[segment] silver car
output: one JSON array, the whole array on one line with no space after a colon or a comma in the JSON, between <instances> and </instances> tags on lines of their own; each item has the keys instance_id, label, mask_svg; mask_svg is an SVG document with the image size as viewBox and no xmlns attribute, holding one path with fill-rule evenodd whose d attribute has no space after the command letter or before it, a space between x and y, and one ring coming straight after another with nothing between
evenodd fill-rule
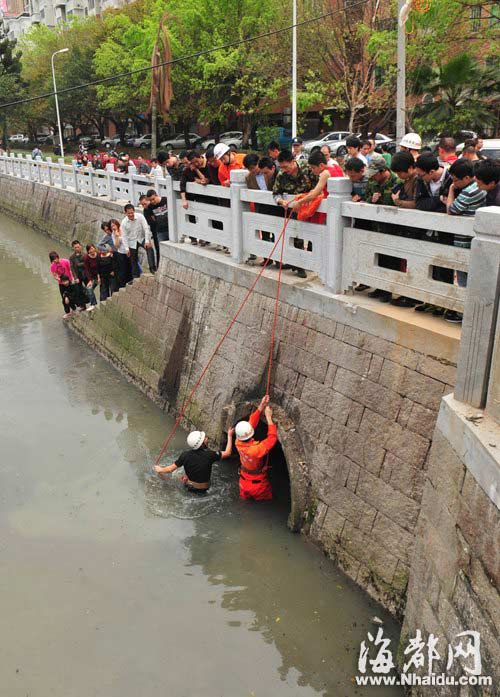
<instances>
[{"instance_id":1,"label":"silver car","mask_svg":"<svg viewBox=\"0 0 500 697\"><path fill-rule=\"evenodd\" d=\"M185 140L184 133L180 133L175 136L169 139L164 140L160 143L160 147L169 150L181 150L186 148L186 144ZM188 133L189 140L191 147L195 146L201 141L201 137L196 133Z\"/></svg>"}]
</instances>

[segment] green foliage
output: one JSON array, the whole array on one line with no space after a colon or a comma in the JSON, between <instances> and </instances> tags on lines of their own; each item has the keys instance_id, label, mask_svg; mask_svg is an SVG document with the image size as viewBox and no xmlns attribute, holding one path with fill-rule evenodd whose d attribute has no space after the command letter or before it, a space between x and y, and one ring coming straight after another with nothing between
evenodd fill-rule
<instances>
[{"instance_id":1,"label":"green foliage","mask_svg":"<svg viewBox=\"0 0 500 697\"><path fill-rule=\"evenodd\" d=\"M16 42L8 39L5 31L3 22L0 22L0 103L10 102L22 98L24 90L21 78L21 54L16 51ZM0 114L0 118L2 141L7 145L8 131L8 113L4 109Z\"/></svg>"},{"instance_id":2,"label":"green foliage","mask_svg":"<svg viewBox=\"0 0 500 697\"><path fill-rule=\"evenodd\" d=\"M434 97L434 101L416 106L413 112L415 127L424 133L435 132L449 132L453 133L466 128L482 131L486 125L494 123L494 111L490 108L488 100L498 95L499 60L487 67L482 67L468 54L459 54L437 68L425 64L414 84L414 89L421 94L427 93Z\"/></svg>"},{"instance_id":3,"label":"green foliage","mask_svg":"<svg viewBox=\"0 0 500 697\"><path fill-rule=\"evenodd\" d=\"M52 92L50 61L53 52L67 46L69 52L55 57L58 90L119 73L148 68L160 21L165 14L174 63L172 70L173 96L170 120L183 126L186 131L197 122L204 122L214 129L240 124L247 140L255 125L265 123L267 112L280 111L291 102L291 32L285 32L185 60L178 59L287 25L291 19L291 0L176 0L138 0L117 10L106 11L101 18L77 19L59 27L34 26L20 41L21 56L5 44L0 30L0 49L13 64L9 69L0 60L0 100L7 101L25 91L30 95ZM334 16L298 28L298 102L299 122L310 109L334 110L349 116L349 130L368 130L374 117L392 114L395 101L396 57L395 0L388 4L372 0L359 7L329 0L298 0L299 20L336 9ZM408 26L407 54L409 71L409 91L419 94L432 93L438 100L428 108L418 107L414 112L414 128L430 131L445 123L447 127L483 125L491 120L493 83L473 61L468 65L447 61L452 45L470 35L470 6L480 0L433 0L427 13L412 13ZM84 130L93 124L102 131L106 118L112 118L123 137L130 119L138 122L148 118L151 73L142 72L93 87L59 94L62 120ZM10 117L34 134L43 125L55 125L54 99L47 98L16 109ZM480 53L482 59L495 57L494 24L484 21L470 39L470 55Z\"/></svg>"},{"instance_id":4,"label":"green foliage","mask_svg":"<svg viewBox=\"0 0 500 697\"><path fill-rule=\"evenodd\" d=\"M263 150L272 140L277 141L279 138L279 126L261 126L256 131L258 147Z\"/></svg>"}]
</instances>

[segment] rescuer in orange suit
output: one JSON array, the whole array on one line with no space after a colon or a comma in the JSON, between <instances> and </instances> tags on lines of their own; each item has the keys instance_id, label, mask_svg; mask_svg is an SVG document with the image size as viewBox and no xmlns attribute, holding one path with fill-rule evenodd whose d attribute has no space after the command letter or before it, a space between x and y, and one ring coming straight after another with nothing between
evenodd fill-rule
<instances>
[{"instance_id":1,"label":"rescuer in orange suit","mask_svg":"<svg viewBox=\"0 0 500 697\"><path fill-rule=\"evenodd\" d=\"M240 457L239 484L240 498L262 501L272 500L272 488L267 475L267 465L266 456L277 442L277 429L272 418L272 409L269 405L269 397L265 396L261 401L257 410L252 413L248 421L242 421L238 422L235 429L236 435L235 445ZM261 415L264 410L268 426L267 437L262 441L257 441L253 438L255 429L259 423Z\"/></svg>"}]
</instances>

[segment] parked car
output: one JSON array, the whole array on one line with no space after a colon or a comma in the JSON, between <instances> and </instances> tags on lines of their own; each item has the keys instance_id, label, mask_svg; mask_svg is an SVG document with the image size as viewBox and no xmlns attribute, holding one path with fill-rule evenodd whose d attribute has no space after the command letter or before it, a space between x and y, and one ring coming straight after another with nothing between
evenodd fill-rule
<instances>
[{"instance_id":1,"label":"parked car","mask_svg":"<svg viewBox=\"0 0 500 697\"><path fill-rule=\"evenodd\" d=\"M335 155L340 147L345 146L345 140L351 133L344 131L333 131L326 134L320 138L305 141L303 144L303 148L305 152L310 153L315 146L321 147L327 144ZM337 153L341 155L341 152Z\"/></svg>"},{"instance_id":2,"label":"parked car","mask_svg":"<svg viewBox=\"0 0 500 697\"><path fill-rule=\"evenodd\" d=\"M119 136L114 136L116 137L109 137L102 140L102 145L106 147L107 146L113 148L117 146L121 143L121 140Z\"/></svg>"},{"instance_id":3,"label":"parked car","mask_svg":"<svg viewBox=\"0 0 500 697\"><path fill-rule=\"evenodd\" d=\"M40 135L37 135L36 142L39 144L53 144L54 140L54 136L51 134L44 134Z\"/></svg>"},{"instance_id":4,"label":"parked car","mask_svg":"<svg viewBox=\"0 0 500 697\"><path fill-rule=\"evenodd\" d=\"M481 154L485 157L493 160L500 159L500 139L483 139L483 146L481 150ZM464 147L465 143L460 143L457 147L457 152L461 153Z\"/></svg>"},{"instance_id":5,"label":"parked car","mask_svg":"<svg viewBox=\"0 0 500 697\"><path fill-rule=\"evenodd\" d=\"M225 144L229 146L234 146L238 149L241 149L243 140L243 133L240 131L231 131L220 134L219 138L219 142Z\"/></svg>"},{"instance_id":6,"label":"parked car","mask_svg":"<svg viewBox=\"0 0 500 697\"><path fill-rule=\"evenodd\" d=\"M308 153L316 146L328 145L330 148L333 155L344 155L347 153L346 140L351 134L361 138L361 133L353 134L345 131L329 132L320 139L316 140L307 141L304 144L304 150ZM376 149L378 150L383 143L387 143L394 151L396 147L395 141L387 135L376 132L375 137Z\"/></svg>"},{"instance_id":7,"label":"parked car","mask_svg":"<svg viewBox=\"0 0 500 697\"><path fill-rule=\"evenodd\" d=\"M215 145L216 142L218 137L214 134L210 134L201 138L200 145L200 147L204 150L206 150L211 146Z\"/></svg>"},{"instance_id":8,"label":"parked car","mask_svg":"<svg viewBox=\"0 0 500 697\"><path fill-rule=\"evenodd\" d=\"M87 149L88 149L96 145L96 141L93 136L84 136L79 138L78 143L82 145Z\"/></svg>"},{"instance_id":9,"label":"parked car","mask_svg":"<svg viewBox=\"0 0 500 697\"><path fill-rule=\"evenodd\" d=\"M141 148L145 149L151 147L152 139L152 134L147 134L133 139L131 146L137 148Z\"/></svg>"},{"instance_id":10,"label":"parked car","mask_svg":"<svg viewBox=\"0 0 500 697\"><path fill-rule=\"evenodd\" d=\"M24 136L23 134L14 134L9 137L9 142L14 143L22 144L26 144L30 141L29 140L28 136Z\"/></svg>"},{"instance_id":11,"label":"parked car","mask_svg":"<svg viewBox=\"0 0 500 697\"><path fill-rule=\"evenodd\" d=\"M160 143L160 147L170 151L171 150L180 150L186 148L186 144L185 140L184 133L180 133L165 140ZM202 138L196 133L188 133L189 142L191 147L195 147L202 144Z\"/></svg>"}]
</instances>

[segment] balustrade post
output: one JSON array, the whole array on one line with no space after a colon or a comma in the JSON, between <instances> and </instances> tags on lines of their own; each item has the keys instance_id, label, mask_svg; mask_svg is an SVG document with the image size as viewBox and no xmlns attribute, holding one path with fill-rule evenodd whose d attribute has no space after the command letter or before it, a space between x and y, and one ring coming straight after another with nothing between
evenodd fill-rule
<instances>
[{"instance_id":1,"label":"balustrade post","mask_svg":"<svg viewBox=\"0 0 500 697\"><path fill-rule=\"evenodd\" d=\"M335 293L342 293L342 266L344 229L349 221L342 214L342 202L351 200L352 184L348 178L330 178L327 185L329 194L326 200L327 204L327 217L324 241L325 247L323 257L323 281L328 289Z\"/></svg>"},{"instance_id":2,"label":"balustrade post","mask_svg":"<svg viewBox=\"0 0 500 697\"><path fill-rule=\"evenodd\" d=\"M177 200L176 193L174 189L174 182L170 174L165 175L166 187L166 195L168 202L168 213L169 235L169 240L173 242L179 242L177 207Z\"/></svg>"},{"instance_id":3,"label":"balustrade post","mask_svg":"<svg viewBox=\"0 0 500 697\"><path fill-rule=\"evenodd\" d=\"M93 166L89 165L88 169L89 175L89 192L92 197L96 196L95 195L95 175L94 177L95 172Z\"/></svg>"},{"instance_id":4,"label":"balustrade post","mask_svg":"<svg viewBox=\"0 0 500 697\"><path fill-rule=\"evenodd\" d=\"M114 171L114 167L112 163L108 163L106 166L107 179L108 185L108 194L111 201L115 200L114 196L113 185L113 179L112 174Z\"/></svg>"},{"instance_id":5,"label":"balustrade post","mask_svg":"<svg viewBox=\"0 0 500 697\"><path fill-rule=\"evenodd\" d=\"M76 162L74 159L72 162L72 170L74 186L74 189L77 194L78 191L78 172Z\"/></svg>"},{"instance_id":6,"label":"balustrade post","mask_svg":"<svg viewBox=\"0 0 500 697\"><path fill-rule=\"evenodd\" d=\"M234 170L230 172L230 183L231 224L232 242L231 255L234 261L238 263L242 263L245 257L244 250L243 227L243 204L240 193L242 189L246 188L246 177L249 172L245 169L240 170Z\"/></svg>"},{"instance_id":7,"label":"balustrade post","mask_svg":"<svg viewBox=\"0 0 500 697\"><path fill-rule=\"evenodd\" d=\"M58 158L58 162L60 181L60 185L62 189L65 189L64 168L65 164L63 158Z\"/></svg>"},{"instance_id":8,"label":"balustrade post","mask_svg":"<svg viewBox=\"0 0 500 697\"><path fill-rule=\"evenodd\" d=\"M34 182L35 181L34 170L34 161L31 156L31 155L26 154L25 157L27 161L28 159L28 176L29 180Z\"/></svg>"},{"instance_id":9,"label":"balustrade post","mask_svg":"<svg viewBox=\"0 0 500 697\"><path fill-rule=\"evenodd\" d=\"M128 168L129 190L129 200L135 207L136 203L136 190L135 183L133 177L137 173L137 169L134 163L130 162Z\"/></svg>"},{"instance_id":10,"label":"balustrade post","mask_svg":"<svg viewBox=\"0 0 500 697\"><path fill-rule=\"evenodd\" d=\"M47 167L48 179L48 183L51 187L53 185L52 170L52 157L48 156L46 158Z\"/></svg>"},{"instance_id":11,"label":"balustrade post","mask_svg":"<svg viewBox=\"0 0 500 697\"><path fill-rule=\"evenodd\" d=\"M475 237L471 242L470 262L467 280L467 293L464 309L459 355L457 367L457 377L454 394L455 398L477 408L483 408L486 402L495 335L498 331L497 322L499 301L500 273L500 208L496 206L478 210L475 215L474 225Z\"/></svg>"}]
</instances>

